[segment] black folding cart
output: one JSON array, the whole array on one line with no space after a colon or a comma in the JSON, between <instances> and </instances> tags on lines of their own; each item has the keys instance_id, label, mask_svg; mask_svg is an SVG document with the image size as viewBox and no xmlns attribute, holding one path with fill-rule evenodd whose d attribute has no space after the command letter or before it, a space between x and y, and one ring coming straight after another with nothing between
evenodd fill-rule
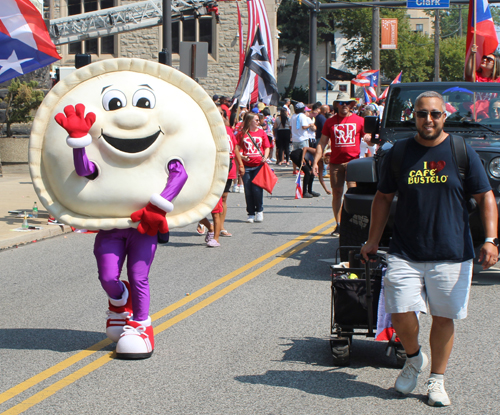
<instances>
[{"instance_id":1,"label":"black folding cart","mask_svg":"<svg viewBox=\"0 0 500 415\"><path fill-rule=\"evenodd\" d=\"M349 366L352 347L353 336L375 337L375 333L382 276L386 265L384 252L379 251L377 255L372 257L376 262L369 261L364 264L360 261L360 246L344 246L337 249L337 265L331 265L332 290L331 299L331 331L330 344L335 366ZM386 351L388 357L394 351L397 367L403 367L406 360L406 354L401 344L395 341L395 333L388 343ZM349 257L349 264L342 264L338 261L339 257ZM347 254L341 250L347 250Z\"/></svg>"}]
</instances>

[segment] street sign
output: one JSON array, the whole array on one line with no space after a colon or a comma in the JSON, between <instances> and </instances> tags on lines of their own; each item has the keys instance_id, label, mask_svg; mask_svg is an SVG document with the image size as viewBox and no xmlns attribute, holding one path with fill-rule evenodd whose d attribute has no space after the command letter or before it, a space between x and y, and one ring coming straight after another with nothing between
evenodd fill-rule
<instances>
[{"instance_id":1,"label":"street sign","mask_svg":"<svg viewBox=\"0 0 500 415\"><path fill-rule=\"evenodd\" d=\"M450 7L450 0L407 0L407 8L412 9L446 9Z\"/></svg>"}]
</instances>

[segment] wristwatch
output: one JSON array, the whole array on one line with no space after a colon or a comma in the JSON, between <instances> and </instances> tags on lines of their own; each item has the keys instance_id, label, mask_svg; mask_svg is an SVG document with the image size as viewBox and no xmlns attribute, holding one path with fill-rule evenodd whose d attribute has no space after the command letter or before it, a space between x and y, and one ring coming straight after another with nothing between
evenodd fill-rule
<instances>
[{"instance_id":1,"label":"wristwatch","mask_svg":"<svg viewBox=\"0 0 500 415\"><path fill-rule=\"evenodd\" d=\"M498 238L494 238L490 237L485 239L485 243L490 243L494 244L497 248L500 246L500 242Z\"/></svg>"}]
</instances>

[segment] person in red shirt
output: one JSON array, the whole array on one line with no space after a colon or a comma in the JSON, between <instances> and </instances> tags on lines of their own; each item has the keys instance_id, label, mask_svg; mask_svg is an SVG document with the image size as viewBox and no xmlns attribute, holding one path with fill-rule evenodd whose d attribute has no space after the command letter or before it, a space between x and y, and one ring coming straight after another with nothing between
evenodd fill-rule
<instances>
[{"instance_id":1,"label":"person in red shirt","mask_svg":"<svg viewBox=\"0 0 500 415\"><path fill-rule=\"evenodd\" d=\"M318 163L322 156L324 148L330 143L331 147L330 166L330 178L332 190L332 208L337 224L337 228L332 232L332 236L338 236L340 227L342 199L346 174L347 163L353 159L359 158L361 140L363 139L372 145L369 141L371 136L364 133L364 119L351 111L357 102L346 93L339 93L335 102L338 111L337 114L326 120L322 132L320 140L316 147L317 149L313 165L313 171L314 175L318 176ZM355 187L355 182L347 182L347 187Z\"/></svg>"},{"instance_id":2,"label":"person in red shirt","mask_svg":"<svg viewBox=\"0 0 500 415\"><path fill-rule=\"evenodd\" d=\"M270 144L267 135L259 126L259 117L257 113L250 112L245 115L242 128L236 137L238 144L235 151L235 155L239 165L240 173L243 179L248 216L247 223L259 222L263 222L263 189L252 182L268 158L270 149Z\"/></svg>"},{"instance_id":3,"label":"person in red shirt","mask_svg":"<svg viewBox=\"0 0 500 415\"><path fill-rule=\"evenodd\" d=\"M500 82L500 58L495 55L496 54L491 53L482 57L480 61L480 65L476 72L475 82ZM473 81L473 55L476 53L477 47L475 51L474 48L469 56L465 70L465 77L466 81Z\"/></svg>"}]
</instances>

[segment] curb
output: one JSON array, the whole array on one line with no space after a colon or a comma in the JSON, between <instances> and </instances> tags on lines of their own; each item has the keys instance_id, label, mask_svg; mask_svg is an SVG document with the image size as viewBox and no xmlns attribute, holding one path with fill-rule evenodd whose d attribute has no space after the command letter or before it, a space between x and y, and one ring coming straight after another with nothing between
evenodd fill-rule
<instances>
[{"instance_id":1,"label":"curb","mask_svg":"<svg viewBox=\"0 0 500 415\"><path fill-rule=\"evenodd\" d=\"M49 225L45 228L40 230L36 230L28 232L21 232L17 235L13 232L14 235L7 238L0 239L0 250L4 250L26 244L32 243L48 238L61 235L72 232L72 227L65 225Z\"/></svg>"}]
</instances>

